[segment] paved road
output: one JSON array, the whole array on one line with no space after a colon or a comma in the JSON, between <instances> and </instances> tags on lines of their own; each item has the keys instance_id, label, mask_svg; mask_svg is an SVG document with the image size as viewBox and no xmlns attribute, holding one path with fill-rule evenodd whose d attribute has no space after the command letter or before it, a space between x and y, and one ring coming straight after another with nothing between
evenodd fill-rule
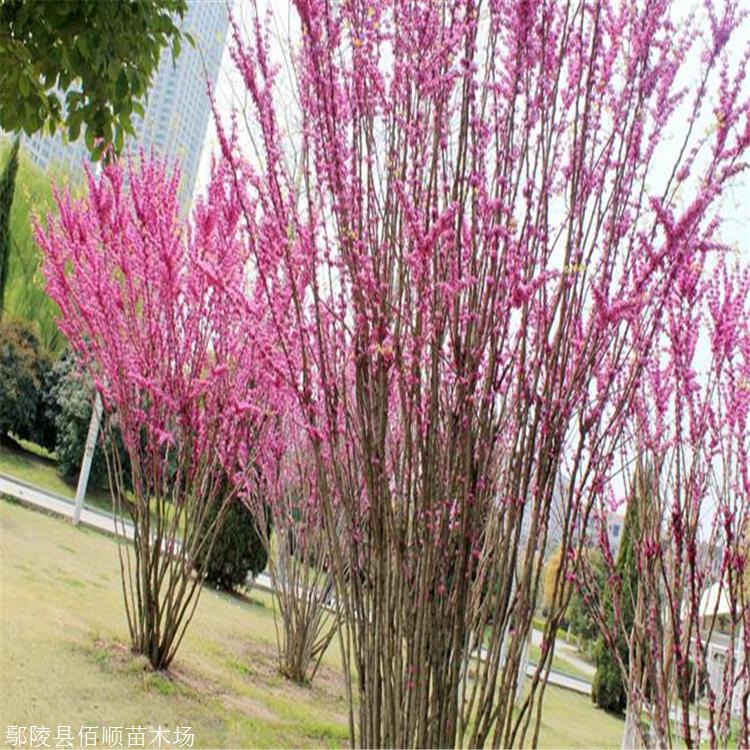
<instances>
[{"instance_id":1,"label":"paved road","mask_svg":"<svg viewBox=\"0 0 750 750\"><path fill-rule=\"evenodd\" d=\"M0 495L5 494L21 500L27 503L62 516L73 519L74 502L70 500L4 474L0 473ZM130 521L118 522L116 527L113 514L98 510L94 510L84 507L81 514L80 523L94 528L109 534L124 533L127 539L134 539L134 527ZM259 589L272 592L270 577L263 572L252 581L252 585Z\"/></svg>"},{"instance_id":2,"label":"paved road","mask_svg":"<svg viewBox=\"0 0 750 750\"><path fill-rule=\"evenodd\" d=\"M73 518L74 502L4 474L0 473L0 495L4 494L21 500L26 503L68 518ZM129 539L133 539L134 529L130 521L118 522L116 529L114 516L109 513L84 507L79 521L83 524L110 534L123 533ZM588 682L550 670L548 683L586 695L591 694L591 686ZM270 577L264 572L251 581L253 587L272 593L273 589ZM537 667L532 664L528 664L527 675L532 677ZM536 631L532 631L532 643L534 636ZM484 658L484 654L480 652L480 658Z\"/></svg>"},{"instance_id":3,"label":"paved road","mask_svg":"<svg viewBox=\"0 0 750 750\"><path fill-rule=\"evenodd\" d=\"M573 691L590 697L592 688L591 683L581 679L569 676L551 669L549 673L548 683L553 685ZM536 665L529 664L527 671L527 676L532 676L536 669Z\"/></svg>"},{"instance_id":4,"label":"paved road","mask_svg":"<svg viewBox=\"0 0 750 750\"><path fill-rule=\"evenodd\" d=\"M591 683L587 681L561 673L550 668L548 679L548 683L553 685L579 693L587 696L591 696ZM537 664L529 662L527 666L526 675L532 678L537 669ZM479 656L483 661L486 657L486 649L482 646Z\"/></svg>"},{"instance_id":5,"label":"paved road","mask_svg":"<svg viewBox=\"0 0 750 750\"><path fill-rule=\"evenodd\" d=\"M56 514L72 518L74 507L73 501L0 473L0 494L6 494ZM115 524L113 516L104 512L90 509L84 507L81 514L81 523L111 534L116 534ZM124 532L128 539L133 539L133 526L127 521L124 526Z\"/></svg>"},{"instance_id":6,"label":"paved road","mask_svg":"<svg viewBox=\"0 0 750 750\"><path fill-rule=\"evenodd\" d=\"M580 657L578 652L574 646L558 639L555 650L555 655L566 661L593 679L596 672L596 667L589 662Z\"/></svg>"},{"instance_id":7,"label":"paved road","mask_svg":"<svg viewBox=\"0 0 750 750\"><path fill-rule=\"evenodd\" d=\"M581 658L573 646L558 638L556 640L554 656L574 667L584 674L591 682L596 672L596 668L589 662ZM537 646L541 645L543 633L539 630L533 627L532 632L532 643ZM580 678L585 683L586 679Z\"/></svg>"}]
</instances>

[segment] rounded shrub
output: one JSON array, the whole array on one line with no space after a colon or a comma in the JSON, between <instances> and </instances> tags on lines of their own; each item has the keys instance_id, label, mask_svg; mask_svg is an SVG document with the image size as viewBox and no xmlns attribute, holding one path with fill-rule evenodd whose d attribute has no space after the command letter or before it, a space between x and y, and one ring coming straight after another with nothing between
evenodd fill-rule
<instances>
[{"instance_id":1,"label":"rounded shrub","mask_svg":"<svg viewBox=\"0 0 750 750\"><path fill-rule=\"evenodd\" d=\"M53 396L58 377L55 365L50 361L47 366L44 375L37 412L36 422L34 432L34 441L52 453L56 450L57 438L57 429L56 410L53 400Z\"/></svg>"},{"instance_id":2,"label":"rounded shrub","mask_svg":"<svg viewBox=\"0 0 750 750\"><path fill-rule=\"evenodd\" d=\"M210 557L205 568L205 580L220 588L229 592L244 583L250 573L254 576L263 571L267 564L268 553L252 512L239 500L232 500L223 517L223 521L210 552ZM220 502L216 502L209 511L208 528L212 527L220 506ZM207 545L203 545L196 561L196 568L201 569L205 562L205 555L208 551Z\"/></svg>"}]
</instances>

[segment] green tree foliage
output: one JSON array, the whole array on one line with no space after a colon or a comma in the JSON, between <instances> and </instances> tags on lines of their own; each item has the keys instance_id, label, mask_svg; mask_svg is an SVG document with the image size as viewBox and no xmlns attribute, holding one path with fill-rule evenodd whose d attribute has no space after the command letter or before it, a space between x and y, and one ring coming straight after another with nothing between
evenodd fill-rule
<instances>
[{"instance_id":1,"label":"green tree foliage","mask_svg":"<svg viewBox=\"0 0 750 750\"><path fill-rule=\"evenodd\" d=\"M51 366L50 359L40 346L36 337L29 327L22 323L5 319L0 324L0 437L12 433L18 437L36 441L38 437L38 427L43 418L44 403L43 395L46 378Z\"/></svg>"},{"instance_id":2,"label":"green tree foliage","mask_svg":"<svg viewBox=\"0 0 750 750\"><path fill-rule=\"evenodd\" d=\"M556 588L556 582L559 569L562 563L562 553L559 547L550 556L545 565L543 583L543 607L547 610L552 606Z\"/></svg>"},{"instance_id":3,"label":"green tree foliage","mask_svg":"<svg viewBox=\"0 0 750 750\"><path fill-rule=\"evenodd\" d=\"M54 438L54 448L58 461L58 470L65 479L72 481L78 476L83 458L94 401L93 384L80 374L70 353L65 350L51 369L44 398L46 424L51 425ZM125 475L125 484L129 486L129 461L119 436L116 432L111 436L100 434L100 441L93 457L89 480L92 486L108 488L108 476L105 452L116 446Z\"/></svg>"},{"instance_id":4,"label":"green tree foliage","mask_svg":"<svg viewBox=\"0 0 750 750\"><path fill-rule=\"evenodd\" d=\"M626 511L622 540L615 566L616 572L621 582L622 590L618 598L620 605L619 619L616 624L611 589L604 585L604 607L609 623L609 631L618 633L616 646L623 663L627 668L629 661L628 644L625 634L632 632L638 586L638 577L635 544L639 537L638 502L632 497ZM600 635L594 647L594 656L597 668L592 685L592 699L599 707L609 711L624 713L627 703L627 690L617 658Z\"/></svg>"},{"instance_id":5,"label":"green tree foliage","mask_svg":"<svg viewBox=\"0 0 750 750\"><path fill-rule=\"evenodd\" d=\"M581 592L573 585L569 601L564 618L564 622L569 632L579 638L582 646L593 641L600 632L592 614L591 608L585 604ZM555 583L559 568L562 562L561 552L559 548L550 555L545 565L544 572L542 605L545 612L554 604L552 599L555 591ZM585 549L583 553L587 559L587 564L594 572L596 590L603 591L606 586L606 567L599 551L594 549Z\"/></svg>"},{"instance_id":6,"label":"green tree foliage","mask_svg":"<svg viewBox=\"0 0 750 750\"><path fill-rule=\"evenodd\" d=\"M55 210L52 187L52 178L65 182L66 176L58 172L46 174L28 159L21 147L15 184L15 192L10 217L8 275L5 290L4 311L9 317L28 321L42 346L54 355L64 347L65 342L56 325L56 307L46 294L41 269L41 252L34 239L31 217L38 216L43 223L48 213ZM11 153L11 147L8 141L0 141L0 170L7 166ZM72 186L74 193L78 186Z\"/></svg>"},{"instance_id":7,"label":"green tree foliage","mask_svg":"<svg viewBox=\"0 0 750 750\"><path fill-rule=\"evenodd\" d=\"M598 627L592 616L591 609L584 601L580 591L574 586L566 614L569 632L579 638L582 645L588 644L594 641L599 633ZM606 587L606 567L602 555L597 549L586 550L587 562L594 574L596 590L603 591Z\"/></svg>"},{"instance_id":8,"label":"green tree foliage","mask_svg":"<svg viewBox=\"0 0 750 750\"><path fill-rule=\"evenodd\" d=\"M34 431L34 441L51 453L56 450L57 436L57 424L54 417L55 412L51 408L51 400L53 391L57 378L57 374L51 357L45 353L44 358L47 363L44 372Z\"/></svg>"},{"instance_id":9,"label":"green tree foliage","mask_svg":"<svg viewBox=\"0 0 750 750\"><path fill-rule=\"evenodd\" d=\"M268 553L257 527L254 515L238 500L232 500L223 517L221 526L210 553L210 557L206 570L206 580L220 588L229 591L244 583L248 574L257 575L267 566ZM209 511L211 528L221 505L219 500ZM203 549L196 562L196 568L201 568L207 549Z\"/></svg>"},{"instance_id":10,"label":"green tree foliage","mask_svg":"<svg viewBox=\"0 0 750 750\"><path fill-rule=\"evenodd\" d=\"M11 241L11 210L14 197L16 177L18 169L19 139L15 138L11 150L0 177L0 318L2 318L5 305L5 293L9 272Z\"/></svg>"},{"instance_id":11,"label":"green tree foliage","mask_svg":"<svg viewBox=\"0 0 750 750\"><path fill-rule=\"evenodd\" d=\"M115 3L87 0L44 2L40 0L4 0L0 5L0 128L13 132L35 133L45 128L53 134L58 127L65 127L69 140L76 141L84 125L87 146L96 158L103 149L94 142L99 139L121 151L125 133L133 133L132 115L143 115L143 102L159 62L162 50L171 44L173 58L179 54L181 33L177 23L185 14L187 0L131 0Z\"/></svg>"}]
</instances>

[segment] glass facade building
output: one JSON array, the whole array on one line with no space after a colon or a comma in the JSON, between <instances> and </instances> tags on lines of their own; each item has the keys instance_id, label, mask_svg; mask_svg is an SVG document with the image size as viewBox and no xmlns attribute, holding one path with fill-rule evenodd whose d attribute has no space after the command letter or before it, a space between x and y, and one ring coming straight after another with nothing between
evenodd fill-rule
<instances>
[{"instance_id":1,"label":"glass facade building","mask_svg":"<svg viewBox=\"0 0 750 750\"><path fill-rule=\"evenodd\" d=\"M211 110L206 83L216 86L229 24L226 0L188 0L188 7L181 27L193 36L197 45L193 47L184 39L177 60L173 61L170 48L163 50L160 63L144 106L144 117L135 119L136 138L130 137L126 144L126 151L132 153L142 149L147 153L153 149L157 155L179 160L181 170L180 201L184 209L190 206L192 199ZM82 136L74 143L67 143L59 133L52 137L38 134L24 140L25 149L34 162L44 169L57 165L72 176L89 157Z\"/></svg>"}]
</instances>

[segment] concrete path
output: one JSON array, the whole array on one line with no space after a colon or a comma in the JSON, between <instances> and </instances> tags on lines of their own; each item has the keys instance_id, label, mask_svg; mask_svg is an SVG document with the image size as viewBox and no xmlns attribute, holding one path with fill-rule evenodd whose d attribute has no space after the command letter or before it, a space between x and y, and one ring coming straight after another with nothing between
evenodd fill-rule
<instances>
[{"instance_id":1,"label":"concrete path","mask_svg":"<svg viewBox=\"0 0 750 750\"><path fill-rule=\"evenodd\" d=\"M588 676L593 679L596 672L596 667L581 657L575 646L562 641L558 638L555 649L555 655L575 667Z\"/></svg>"},{"instance_id":2,"label":"concrete path","mask_svg":"<svg viewBox=\"0 0 750 750\"><path fill-rule=\"evenodd\" d=\"M5 474L0 473L0 495L5 494L37 507L64 517L72 519L74 508L73 501L11 477ZM134 536L134 526L129 520L115 522L115 515L99 510L95 510L84 507L81 514L80 523L112 535L119 533L124 534L127 539L132 540ZM254 579L249 579L248 584L261 590L272 592L271 582L268 575L261 573Z\"/></svg>"},{"instance_id":3,"label":"concrete path","mask_svg":"<svg viewBox=\"0 0 750 750\"><path fill-rule=\"evenodd\" d=\"M75 502L4 474L0 473L0 495L8 495L38 508L72 519ZM109 534L124 533L127 539L133 539L134 529L131 521L118 522L116 527L113 514L84 507L79 523ZM588 682L550 670L548 683L586 695L591 695L591 686ZM252 579L248 579L248 586L271 593L274 591L270 577L264 572ZM527 676L533 676L537 665L529 664L527 668ZM532 642L538 642L541 638L539 631L532 630ZM480 652L480 659L486 658L482 648Z\"/></svg>"},{"instance_id":4,"label":"concrete path","mask_svg":"<svg viewBox=\"0 0 750 750\"><path fill-rule=\"evenodd\" d=\"M581 679L563 674L553 669L550 669L548 679L549 684L576 692L587 696L591 696L591 683ZM526 673L527 677L533 677L537 669L537 664L530 662L527 666ZM479 657L483 662L487 657L487 651L483 646L479 652ZM533 631L532 632L532 643L533 641Z\"/></svg>"},{"instance_id":5,"label":"concrete path","mask_svg":"<svg viewBox=\"0 0 750 750\"><path fill-rule=\"evenodd\" d=\"M551 669L549 673L548 683L552 685L573 691L589 697L591 696L591 683L584 680L566 675ZM536 665L530 664L527 670L527 675L532 676L536 669Z\"/></svg>"},{"instance_id":6,"label":"concrete path","mask_svg":"<svg viewBox=\"0 0 750 750\"><path fill-rule=\"evenodd\" d=\"M577 669L592 679L596 672L596 668L592 664L581 657L574 646L566 642L562 639L558 637L556 640L554 655ZM537 646L540 646L542 638L542 632L537 629L532 629L532 643Z\"/></svg>"},{"instance_id":7,"label":"concrete path","mask_svg":"<svg viewBox=\"0 0 750 750\"><path fill-rule=\"evenodd\" d=\"M40 508L72 519L74 507L73 501L0 473L0 494L5 494ZM83 524L114 535L116 530L113 516L102 511L94 510L84 507L80 520ZM124 525L124 533L128 539L133 539L133 525L127 521Z\"/></svg>"},{"instance_id":8,"label":"concrete path","mask_svg":"<svg viewBox=\"0 0 750 750\"><path fill-rule=\"evenodd\" d=\"M596 672L596 668L589 662L580 657L574 647L559 638L556 639L554 656L574 667L592 680ZM539 630L534 628L532 631L532 643L537 646L540 646L543 633Z\"/></svg>"}]
</instances>

